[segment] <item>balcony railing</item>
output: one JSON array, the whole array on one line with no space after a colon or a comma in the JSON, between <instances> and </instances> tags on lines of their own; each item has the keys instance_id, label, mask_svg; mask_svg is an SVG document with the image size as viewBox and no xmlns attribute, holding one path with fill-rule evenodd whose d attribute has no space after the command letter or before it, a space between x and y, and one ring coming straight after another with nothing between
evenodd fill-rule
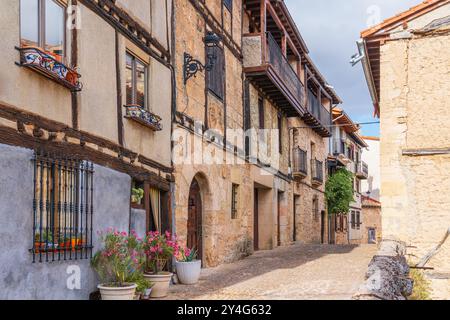
<instances>
[{"instance_id":1,"label":"balcony railing","mask_svg":"<svg viewBox=\"0 0 450 320\"><path fill-rule=\"evenodd\" d=\"M54 57L52 55L34 47L22 47L24 48L15 47L20 53L20 61L17 65L31 69L56 82L66 87L72 91L81 91L82 85L78 79L82 76L75 71L75 70L68 67L59 61Z\"/></svg>"},{"instance_id":2,"label":"balcony railing","mask_svg":"<svg viewBox=\"0 0 450 320\"><path fill-rule=\"evenodd\" d=\"M125 117L129 119L133 120L141 124L150 128L155 131L161 131L163 128L161 122L162 119L158 116L150 112L142 107L138 105L128 105L124 107L126 108L126 113Z\"/></svg>"},{"instance_id":3,"label":"balcony railing","mask_svg":"<svg viewBox=\"0 0 450 320\"><path fill-rule=\"evenodd\" d=\"M331 117L330 113L322 104L317 97L313 94L311 90L308 89L308 110L320 123L323 126L330 130L331 122Z\"/></svg>"},{"instance_id":4,"label":"balcony railing","mask_svg":"<svg viewBox=\"0 0 450 320\"><path fill-rule=\"evenodd\" d=\"M312 170L312 180L313 184L318 185L323 184L324 180L324 167L323 162L315 159L311 161L313 163L311 164Z\"/></svg>"},{"instance_id":5,"label":"balcony railing","mask_svg":"<svg viewBox=\"0 0 450 320\"><path fill-rule=\"evenodd\" d=\"M368 164L362 161L359 161L358 163L357 161L355 165L356 167L355 171L357 176L358 177L362 179L368 179L369 173L369 171Z\"/></svg>"},{"instance_id":6,"label":"balcony railing","mask_svg":"<svg viewBox=\"0 0 450 320\"><path fill-rule=\"evenodd\" d=\"M340 139L333 139L333 154L336 156L341 155L345 155L346 153L346 146L345 141L344 141Z\"/></svg>"},{"instance_id":7,"label":"balcony railing","mask_svg":"<svg viewBox=\"0 0 450 320\"><path fill-rule=\"evenodd\" d=\"M303 178L307 176L308 174L307 156L307 152L299 148L295 148L293 151L293 176L296 177Z\"/></svg>"},{"instance_id":8,"label":"balcony railing","mask_svg":"<svg viewBox=\"0 0 450 320\"><path fill-rule=\"evenodd\" d=\"M293 95L304 104L304 97L305 95L304 86L301 82L297 74L292 67L288 60L283 53L280 47L270 32L267 32L267 41L268 59L267 63L270 63L275 70Z\"/></svg>"}]
</instances>

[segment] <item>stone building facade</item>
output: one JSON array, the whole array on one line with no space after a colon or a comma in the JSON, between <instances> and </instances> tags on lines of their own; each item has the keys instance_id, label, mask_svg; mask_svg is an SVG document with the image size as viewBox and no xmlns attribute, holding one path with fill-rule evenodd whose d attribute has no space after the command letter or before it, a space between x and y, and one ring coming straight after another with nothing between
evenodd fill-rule
<instances>
[{"instance_id":1,"label":"stone building facade","mask_svg":"<svg viewBox=\"0 0 450 320\"><path fill-rule=\"evenodd\" d=\"M306 46L283 1L205 1L181 0L174 2L174 23L173 62L176 74L176 108L174 116L173 155L175 183L175 229L180 239L197 248L206 267L234 261L257 250L271 249L281 245L288 245L297 240L307 243L321 242L322 215L325 210L323 187L329 135L330 109L341 100L330 87L309 58ZM306 177L293 178L293 140L296 148L301 146L308 152ZM311 185L311 145L313 145L313 155L321 164L314 162L315 185ZM306 127L295 131L293 126Z\"/></svg>"},{"instance_id":2,"label":"stone building facade","mask_svg":"<svg viewBox=\"0 0 450 320\"><path fill-rule=\"evenodd\" d=\"M362 155L368 146L359 133L359 126L353 122L349 116L341 109L335 108L332 113L334 127L333 128L333 140L330 146L330 156L328 160L331 175L338 170L343 168L352 173L353 179L353 184L354 200L350 205L350 212L337 215L330 216L330 224L334 228L330 228L331 234L331 242L337 244L361 244L364 237L364 230L362 226L364 219L362 208L362 195L361 182L369 177L369 167L362 159Z\"/></svg>"},{"instance_id":3,"label":"stone building facade","mask_svg":"<svg viewBox=\"0 0 450 320\"><path fill-rule=\"evenodd\" d=\"M126 231L133 227L142 234L151 228L170 229L172 176L171 153L172 68L171 63L171 1L123 0L118 1L72 0L25 1L16 0L0 2L1 46L0 61L0 214L2 221L0 239L7 249L0 253L1 299L87 299L99 282L88 261L100 244L97 232L111 227ZM131 204L131 186L146 189L142 204ZM80 281L68 286L69 278L78 276Z\"/></svg>"},{"instance_id":4,"label":"stone building facade","mask_svg":"<svg viewBox=\"0 0 450 320\"><path fill-rule=\"evenodd\" d=\"M450 298L450 243L448 239L450 215L450 201L448 195L450 176L450 156L449 152L450 130L446 120L450 113L448 106L450 87L450 29L449 25L450 1L441 0L425 1L417 6L362 33L359 50L366 55L363 64L375 107L375 112L381 119L381 191L383 238L395 237L407 243L412 264L433 268L425 272L432 285L434 298Z\"/></svg>"},{"instance_id":5,"label":"stone building facade","mask_svg":"<svg viewBox=\"0 0 450 320\"><path fill-rule=\"evenodd\" d=\"M374 199L363 195L362 198L362 225L361 223L362 237L361 244L377 244L381 242L382 238L381 210L381 203Z\"/></svg>"}]
</instances>

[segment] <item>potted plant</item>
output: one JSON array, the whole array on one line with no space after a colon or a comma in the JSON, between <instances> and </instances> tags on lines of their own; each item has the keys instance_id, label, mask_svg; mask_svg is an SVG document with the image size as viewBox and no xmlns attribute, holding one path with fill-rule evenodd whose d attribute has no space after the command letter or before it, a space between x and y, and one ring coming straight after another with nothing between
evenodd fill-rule
<instances>
[{"instance_id":1,"label":"potted plant","mask_svg":"<svg viewBox=\"0 0 450 320\"><path fill-rule=\"evenodd\" d=\"M168 261L174 256L178 254L178 244L175 237L172 237L170 233L161 234L158 232L149 232L144 241L144 251L147 257L147 269L144 276L155 285L152 287L151 298L159 298L166 297L168 293L169 287L173 274L169 272L164 271Z\"/></svg>"},{"instance_id":2,"label":"potted plant","mask_svg":"<svg viewBox=\"0 0 450 320\"><path fill-rule=\"evenodd\" d=\"M53 233L50 231L44 231L42 235L42 237L40 233L36 233L35 236L35 253L44 252L47 250L50 251L54 249L56 246L53 242Z\"/></svg>"},{"instance_id":3,"label":"potted plant","mask_svg":"<svg viewBox=\"0 0 450 320\"><path fill-rule=\"evenodd\" d=\"M137 286L135 279L141 274L143 274L143 268L145 264L145 258L142 251L142 244L139 238L134 234L129 235L125 232L120 232L109 229L105 234L101 233L99 234L104 245L102 249L96 253L91 262L94 269L98 274L103 283L98 286L103 300L134 300Z\"/></svg>"},{"instance_id":4,"label":"potted plant","mask_svg":"<svg viewBox=\"0 0 450 320\"><path fill-rule=\"evenodd\" d=\"M132 203L140 205L144 196L144 190L141 188L132 188Z\"/></svg>"},{"instance_id":5,"label":"potted plant","mask_svg":"<svg viewBox=\"0 0 450 320\"><path fill-rule=\"evenodd\" d=\"M177 255L176 267L176 271L178 279L182 284L188 285L192 285L198 283L200 277L201 271L201 267L202 265L201 260L197 260L197 251L189 248L185 247L180 249L178 257Z\"/></svg>"},{"instance_id":6,"label":"potted plant","mask_svg":"<svg viewBox=\"0 0 450 320\"><path fill-rule=\"evenodd\" d=\"M132 278L133 282L137 285L135 296L135 300L147 300L149 299L151 294L152 288L154 284L149 281L149 280L145 278L144 274L141 272L137 273L136 272Z\"/></svg>"}]
</instances>

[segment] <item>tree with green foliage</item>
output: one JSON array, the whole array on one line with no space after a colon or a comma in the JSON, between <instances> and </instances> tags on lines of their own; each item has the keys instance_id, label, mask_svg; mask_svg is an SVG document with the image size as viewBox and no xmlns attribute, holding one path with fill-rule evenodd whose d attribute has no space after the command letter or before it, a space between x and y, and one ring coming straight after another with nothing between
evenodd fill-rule
<instances>
[{"instance_id":1,"label":"tree with green foliage","mask_svg":"<svg viewBox=\"0 0 450 320\"><path fill-rule=\"evenodd\" d=\"M349 171L345 169L340 169L329 178L326 184L325 192L325 196L327 201L330 214L345 214L349 212L351 202L354 201L353 180L353 174Z\"/></svg>"}]
</instances>

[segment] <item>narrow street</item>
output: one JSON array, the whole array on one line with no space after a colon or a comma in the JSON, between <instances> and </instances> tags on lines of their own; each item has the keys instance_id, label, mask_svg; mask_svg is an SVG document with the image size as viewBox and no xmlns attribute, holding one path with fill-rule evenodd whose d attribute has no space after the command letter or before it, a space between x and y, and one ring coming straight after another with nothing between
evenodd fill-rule
<instances>
[{"instance_id":1,"label":"narrow street","mask_svg":"<svg viewBox=\"0 0 450 320\"><path fill-rule=\"evenodd\" d=\"M316 300L349 300L364 281L364 276L371 258L375 255L377 247L372 245L351 246L295 245L270 251L259 252L241 261L216 268L203 270L200 282L195 286L188 286L178 285L171 287L170 299L245 300L269 300L273 299Z\"/></svg>"}]
</instances>

